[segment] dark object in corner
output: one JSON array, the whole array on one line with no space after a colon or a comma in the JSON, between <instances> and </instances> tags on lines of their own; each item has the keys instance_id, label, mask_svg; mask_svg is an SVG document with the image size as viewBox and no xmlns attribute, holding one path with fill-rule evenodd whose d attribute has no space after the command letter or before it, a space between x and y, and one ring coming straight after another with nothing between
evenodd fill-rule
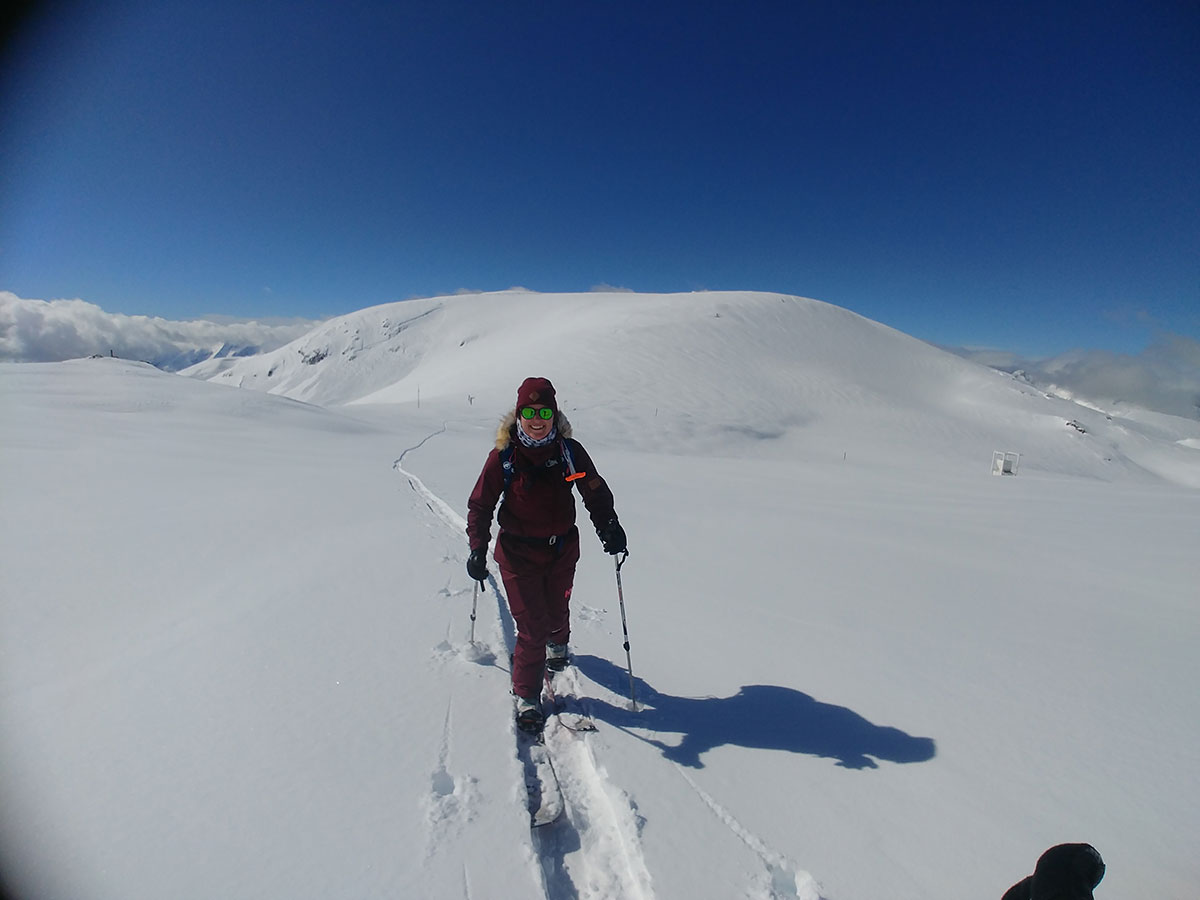
<instances>
[{"instance_id":1,"label":"dark object in corner","mask_svg":"<svg viewBox=\"0 0 1200 900\"><path fill-rule=\"evenodd\" d=\"M1039 857L1034 873L1013 886L1003 895L1002 900L1093 900L1093 891L1105 875L1105 865L1098 851L1090 845L1085 843L1055 845Z\"/></svg>"}]
</instances>

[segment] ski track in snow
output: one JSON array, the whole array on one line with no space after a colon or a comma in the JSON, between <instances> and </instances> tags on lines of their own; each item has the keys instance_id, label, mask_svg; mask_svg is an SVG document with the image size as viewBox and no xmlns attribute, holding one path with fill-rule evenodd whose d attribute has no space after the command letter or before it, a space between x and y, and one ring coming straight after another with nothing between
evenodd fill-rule
<instances>
[{"instance_id":1,"label":"ski track in snow","mask_svg":"<svg viewBox=\"0 0 1200 900\"><path fill-rule=\"evenodd\" d=\"M427 859L435 855L445 836L459 832L472 819L472 809L477 797L477 778L452 774L449 767L452 727L452 708L448 704L443 730L443 735L436 768L431 774L431 791L426 806L428 833L425 855Z\"/></svg>"},{"instance_id":2,"label":"ski track in snow","mask_svg":"<svg viewBox=\"0 0 1200 900\"><path fill-rule=\"evenodd\" d=\"M760 858L766 870L765 874L751 896L757 900L822 900L817 883L808 873L798 869L783 856L769 848L762 840L747 829L727 810L697 784L677 762L675 768L692 789L717 818L752 851Z\"/></svg>"},{"instance_id":3,"label":"ski track in snow","mask_svg":"<svg viewBox=\"0 0 1200 900\"><path fill-rule=\"evenodd\" d=\"M597 900L620 897L624 900L653 900L651 881L640 843L640 818L630 797L610 782L585 736L572 733L554 716L547 723L546 738L562 788L566 811L559 821L530 833L547 900ZM433 795L430 801L431 840L430 853L436 852L437 835L446 829L461 828L470 817L470 795L476 780L470 776L451 777L446 765L451 751L451 710L447 709L444 741L437 767L432 776ZM392 465L435 515L460 535L465 534L466 520L401 464L407 451ZM511 653L515 640L515 630L495 577L488 580L497 608L496 626ZM523 780L514 748L512 755L514 784ZM779 895L807 900L820 900L815 892L810 895ZM577 680L568 682L571 692L578 692ZM515 724L512 728L515 749ZM440 431L423 440L418 447Z\"/></svg>"},{"instance_id":4,"label":"ski track in snow","mask_svg":"<svg viewBox=\"0 0 1200 900\"><path fill-rule=\"evenodd\" d=\"M649 873L641 853L640 836L642 821L631 798L611 782L602 766L597 761L590 742L564 725L559 715L552 715L547 723L546 740L552 751L566 805L566 821L555 828L535 835L547 880L559 876L561 864L573 847L579 847L585 852L580 874L591 891L581 893L568 889L549 893L554 898L579 897L616 897L649 900L654 897ZM554 680L562 692L580 698L576 673L569 668Z\"/></svg>"}]
</instances>

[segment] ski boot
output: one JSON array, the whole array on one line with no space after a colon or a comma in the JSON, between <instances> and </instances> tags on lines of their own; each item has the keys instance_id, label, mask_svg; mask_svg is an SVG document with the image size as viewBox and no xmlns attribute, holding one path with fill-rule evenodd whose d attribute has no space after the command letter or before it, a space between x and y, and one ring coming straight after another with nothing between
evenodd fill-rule
<instances>
[{"instance_id":1,"label":"ski boot","mask_svg":"<svg viewBox=\"0 0 1200 900\"><path fill-rule=\"evenodd\" d=\"M569 658L567 644L561 644L550 642L546 643L546 668L552 672L561 672L566 668Z\"/></svg>"},{"instance_id":2,"label":"ski boot","mask_svg":"<svg viewBox=\"0 0 1200 900\"><path fill-rule=\"evenodd\" d=\"M517 696L515 700L515 716L517 728L524 733L536 735L541 733L544 727L545 719L540 702L540 698L531 699Z\"/></svg>"}]
</instances>

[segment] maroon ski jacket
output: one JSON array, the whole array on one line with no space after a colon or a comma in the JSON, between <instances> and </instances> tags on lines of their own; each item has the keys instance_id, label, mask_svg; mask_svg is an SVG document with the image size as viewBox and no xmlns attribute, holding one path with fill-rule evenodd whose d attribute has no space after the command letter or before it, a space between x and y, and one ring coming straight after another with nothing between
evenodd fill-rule
<instances>
[{"instance_id":1,"label":"maroon ski jacket","mask_svg":"<svg viewBox=\"0 0 1200 900\"><path fill-rule=\"evenodd\" d=\"M504 495L497 517L500 533L529 538L567 537L575 525L576 517L572 484L579 491L593 525L598 530L615 516L613 496L605 481L596 471L591 459L581 444L571 438L571 427L560 411L557 423L559 439L544 447L528 449L516 437L515 415L511 414L503 421L497 434L496 446L489 454L468 502L467 533L471 550L486 549L490 543L493 512ZM508 458L513 470L507 488L502 459L511 446ZM574 474L582 476L572 481L567 480L572 473L569 463L573 463Z\"/></svg>"}]
</instances>

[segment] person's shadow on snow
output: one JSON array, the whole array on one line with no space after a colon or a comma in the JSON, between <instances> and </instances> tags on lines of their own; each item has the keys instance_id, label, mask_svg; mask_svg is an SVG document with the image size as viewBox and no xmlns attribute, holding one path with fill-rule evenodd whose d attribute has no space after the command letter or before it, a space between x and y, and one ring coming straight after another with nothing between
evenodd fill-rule
<instances>
[{"instance_id":1,"label":"person's shadow on snow","mask_svg":"<svg viewBox=\"0 0 1200 900\"><path fill-rule=\"evenodd\" d=\"M678 745L637 734L639 738L660 749L665 757L683 766L703 768L702 754L722 745L781 750L837 760L836 765L852 769L878 768L877 760L905 763L927 762L937 754L933 738L912 736L897 728L877 725L847 708L820 702L808 695L789 688L765 685L743 686L736 695L722 698L686 698L660 694L644 681L634 677L640 712L591 698L587 706L595 718L619 728L683 735ZM628 673L604 658L578 654L572 661L583 674L618 694L628 695Z\"/></svg>"}]
</instances>

